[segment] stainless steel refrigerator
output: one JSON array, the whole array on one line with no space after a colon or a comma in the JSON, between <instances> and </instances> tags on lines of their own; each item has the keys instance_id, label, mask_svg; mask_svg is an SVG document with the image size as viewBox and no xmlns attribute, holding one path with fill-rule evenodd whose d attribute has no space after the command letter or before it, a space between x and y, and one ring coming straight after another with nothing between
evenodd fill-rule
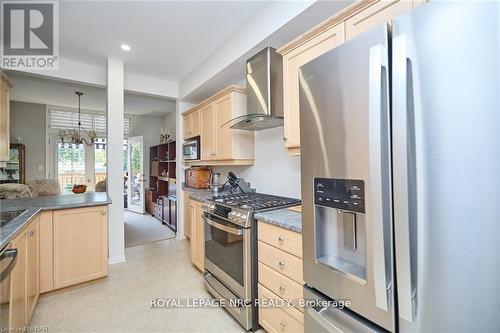
<instances>
[{"instance_id":1,"label":"stainless steel refrigerator","mask_svg":"<svg viewBox=\"0 0 500 333\"><path fill-rule=\"evenodd\" d=\"M500 233L500 2L445 2L435 1L393 20L391 30L386 23L362 35L302 66L299 73L300 87L301 170L305 299L330 301L309 304L304 311L305 332L351 332L370 331L417 332L500 331ZM334 301L351 301L348 307L335 306Z\"/></svg>"}]
</instances>

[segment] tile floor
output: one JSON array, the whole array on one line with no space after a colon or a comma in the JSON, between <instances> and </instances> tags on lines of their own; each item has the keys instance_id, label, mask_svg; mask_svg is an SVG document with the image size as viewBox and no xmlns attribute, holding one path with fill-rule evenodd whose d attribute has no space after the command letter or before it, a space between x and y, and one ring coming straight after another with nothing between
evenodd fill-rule
<instances>
[{"instance_id":1,"label":"tile floor","mask_svg":"<svg viewBox=\"0 0 500 333\"><path fill-rule=\"evenodd\" d=\"M31 323L32 327L39 325L47 327L49 332L243 332L242 328L221 308L150 309L150 298L164 297L175 298L208 298L209 294L204 290L202 274L190 263L189 241L167 240L126 249L127 262L110 266L109 274L107 278L41 295L37 308Z\"/></svg>"}]
</instances>

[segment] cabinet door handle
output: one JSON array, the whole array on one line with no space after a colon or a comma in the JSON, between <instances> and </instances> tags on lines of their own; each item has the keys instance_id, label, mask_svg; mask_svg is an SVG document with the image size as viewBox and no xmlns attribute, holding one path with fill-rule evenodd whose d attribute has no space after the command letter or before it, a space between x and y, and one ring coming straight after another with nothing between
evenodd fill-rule
<instances>
[{"instance_id":1,"label":"cabinet door handle","mask_svg":"<svg viewBox=\"0 0 500 333\"><path fill-rule=\"evenodd\" d=\"M106 209L105 211L104 209L102 212L102 215L106 215L107 213Z\"/></svg>"},{"instance_id":2,"label":"cabinet door handle","mask_svg":"<svg viewBox=\"0 0 500 333\"><path fill-rule=\"evenodd\" d=\"M283 270L285 265L282 261L279 261L278 264L281 270L282 269Z\"/></svg>"},{"instance_id":3,"label":"cabinet door handle","mask_svg":"<svg viewBox=\"0 0 500 333\"><path fill-rule=\"evenodd\" d=\"M279 236L278 239L279 242L282 243L283 243L285 239L283 238L285 237Z\"/></svg>"},{"instance_id":4,"label":"cabinet door handle","mask_svg":"<svg viewBox=\"0 0 500 333\"><path fill-rule=\"evenodd\" d=\"M283 295L285 291L285 288L281 285L280 284L279 289L280 294L282 294Z\"/></svg>"},{"instance_id":5,"label":"cabinet door handle","mask_svg":"<svg viewBox=\"0 0 500 333\"><path fill-rule=\"evenodd\" d=\"M281 321L280 324L281 330L284 331L287 325L287 322L285 321Z\"/></svg>"},{"instance_id":6,"label":"cabinet door handle","mask_svg":"<svg viewBox=\"0 0 500 333\"><path fill-rule=\"evenodd\" d=\"M283 137L283 140L286 141L289 139L287 137Z\"/></svg>"}]
</instances>

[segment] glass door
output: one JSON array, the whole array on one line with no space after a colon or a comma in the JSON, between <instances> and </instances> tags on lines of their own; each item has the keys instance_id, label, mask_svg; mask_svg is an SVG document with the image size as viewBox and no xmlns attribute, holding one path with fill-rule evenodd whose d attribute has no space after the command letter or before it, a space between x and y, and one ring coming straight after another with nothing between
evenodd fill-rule
<instances>
[{"instance_id":1,"label":"glass door","mask_svg":"<svg viewBox=\"0 0 500 333\"><path fill-rule=\"evenodd\" d=\"M144 182L143 159L144 151L143 136L128 138L128 170L129 170L127 191L128 209L131 211L144 214Z\"/></svg>"},{"instance_id":2,"label":"glass door","mask_svg":"<svg viewBox=\"0 0 500 333\"><path fill-rule=\"evenodd\" d=\"M64 143L58 142L56 150L56 169L62 192L67 193L71 192L74 184L86 184L86 158L85 160L86 152L85 145L81 144L79 145L68 143Z\"/></svg>"}]
</instances>

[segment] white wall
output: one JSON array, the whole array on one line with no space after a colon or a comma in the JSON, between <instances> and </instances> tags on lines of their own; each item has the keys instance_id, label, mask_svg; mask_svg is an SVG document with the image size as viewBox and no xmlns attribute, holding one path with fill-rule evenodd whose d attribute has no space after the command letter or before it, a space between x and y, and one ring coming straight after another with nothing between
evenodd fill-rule
<instances>
[{"instance_id":1,"label":"white wall","mask_svg":"<svg viewBox=\"0 0 500 333\"><path fill-rule=\"evenodd\" d=\"M160 128L164 127L163 121L165 120L161 117L149 116L141 116L134 115L132 118L132 126L131 137L138 136L143 136L144 140L144 153L143 162L144 170L145 188L149 188L149 162L150 146L156 145L160 143Z\"/></svg>"},{"instance_id":2,"label":"white wall","mask_svg":"<svg viewBox=\"0 0 500 333\"><path fill-rule=\"evenodd\" d=\"M182 191L182 184L184 180L184 167L182 163L182 149L183 137L182 139L183 128L182 113L186 111L191 108L194 104L183 102L177 102L177 109L175 115L175 123L177 128L176 137L176 177L177 181L176 185L177 199L177 239L184 239L184 225L183 221L185 221L184 216L184 197L185 196L181 195Z\"/></svg>"},{"instance_id":3,"label":"white wall","mask_svg":"<svg viewBox=\"0 0 500 333\"><path fill-rule=\"evenodd\" d=\"M300 189L300 157L296 156L289 156L284 148L283 139L283 127L269 129L256 132L255 165L245 167L241 166L213 167L214 172L220 172L225 181L228 172L232 170L237 176L242 178L251 183L252 188L255 188L258 192L297 198L301 198Z\"/></svg>"},{"instance_id":4,"label":"white wall","mask_svg":"<svg viewBox=\"0 0 500 333\"><path fill-rule=\"evenodd\" d=\"M81 62L63 58L59 58L59 69L55 71L29 71L30 74L35 74L38 76L54 78L72 82L78 82L83 84L87 84L105 87L107 83L107 70L105 66L99 66L87 64ZM178 98L178 83L176 82L149 77L128 71L124 78L124 89L129 91L166 97L173 98Z\"/></svg>"},{"instance_id":5,"label":"white wall","mask_svg":"<svg viewBox=\"0 0 500 333\"><path fill-rule=\"evenodd\" d=\"M176 112L171 112L164 117L164 123L163 128L164 126L165 130L169 130L171 140L176 140Z\"/></svg>"},{"instance_id":6,"label":"white wall","mask_svg":"<svg viewBox=\"0 0 500 333\"><path fill-rule=\"evenodd\" d=\"M42 104L37 104L11 101L10 106L10 143L18 143L17 138L22 137L21 143L25 145L25 180L45 178L46 154L46 106ZM41 165L41 170L38 169Z\"/></svg>"},{"instance_id":7,"label":"white wall","mask_svg":"<svg viewBox=\"0 0 500 333\"><path fill-rule=\"evenodd\" d=\"M113 203L108 208L109 252L109 263L116 263L125 261L124 236L124 199L123 194L124 188L122 171L123 165L123 142L124 96L124 80L123 61L115 59L108 59L107 83L108 139L108 144L107 159L108 163L107 172L107 192Z\"/></svg>"}]
</instances>

